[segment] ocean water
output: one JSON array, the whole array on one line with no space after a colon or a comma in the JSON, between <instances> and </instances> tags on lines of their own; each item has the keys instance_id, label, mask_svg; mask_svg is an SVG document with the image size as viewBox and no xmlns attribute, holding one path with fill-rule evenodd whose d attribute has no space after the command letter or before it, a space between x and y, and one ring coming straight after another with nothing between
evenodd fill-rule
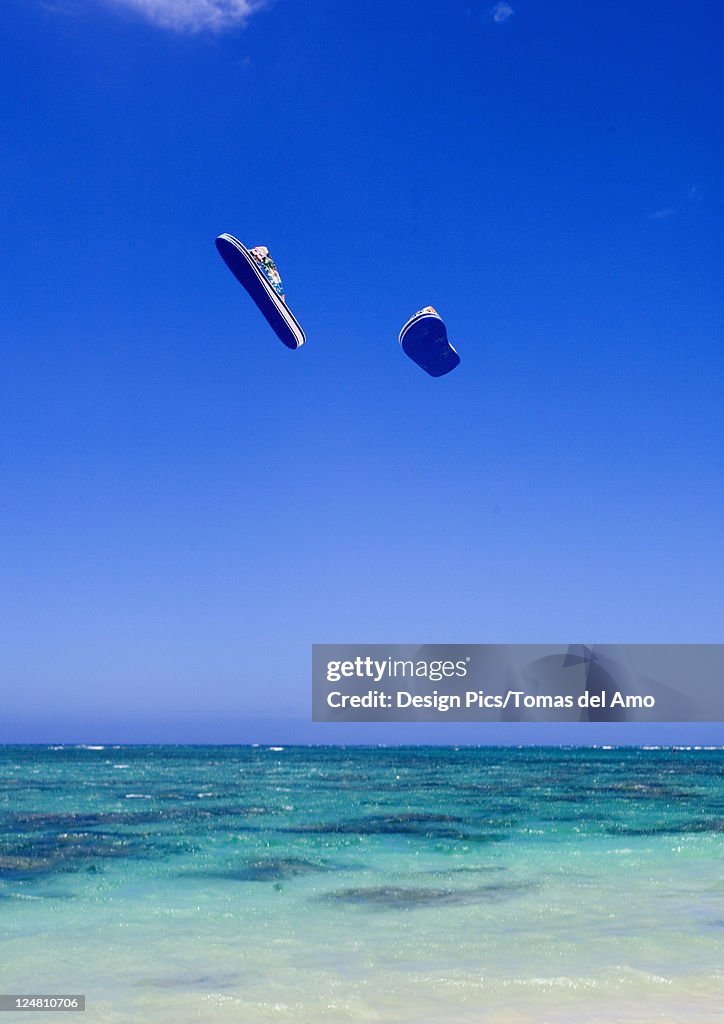
<instances>
[{"instance_id":1,"label":"ocean water","mask_svg":"<svg viewBox=\"0 0 724 1024\"><path fill-rule=\"evenodd\" d=\"M363 1022L406 1024L693 1024L724 1020L724 751L644 749L104 747L0 747L0 992L86 993L85 1022L172 1024Z\"/></svg>"}]
</instances>

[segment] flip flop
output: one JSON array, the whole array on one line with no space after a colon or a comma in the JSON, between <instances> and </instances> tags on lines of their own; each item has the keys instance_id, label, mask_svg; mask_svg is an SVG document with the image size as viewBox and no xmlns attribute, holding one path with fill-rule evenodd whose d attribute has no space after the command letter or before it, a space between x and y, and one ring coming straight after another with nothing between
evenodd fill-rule
<instances>
[{"instance_id":1,"label":"flip flop","mask_svg":"<svg viewBox=\"0 0 724 1024\"><path fill-rule=\"evenodd\" d=\"M460 362L460 358L448 339L446 329L442 319L433 307L428 306L409 319L400 332L399 341L405 354L430 375L434 377L443 376L455 368Z\"/></svg>"},{"instance_id":2,"label":"flip flop","mask_svg":"<svg viewBox=\"0 0 724 1024\"><path fill-rule=\"evenodd\" d=\"M287 306L280 276L267 248L260 245L249 250L231 234L223 233L216 238L215 243L218 251L227 266L246 290L283 344L291 349L298 349L306 340L303 330Z\"/></svg>"}]
</instances>

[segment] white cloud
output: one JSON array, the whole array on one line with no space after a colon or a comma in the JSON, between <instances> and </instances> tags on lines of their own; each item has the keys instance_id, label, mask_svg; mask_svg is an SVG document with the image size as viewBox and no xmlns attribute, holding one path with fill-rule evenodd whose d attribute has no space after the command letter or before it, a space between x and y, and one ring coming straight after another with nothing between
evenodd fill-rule
<instances>
[{"instance_id":1,"label":"white cloud","mask_svg":"<svg viewBox=\"0 0 724 1024\"><path fill-rule=\"evenodd\" d=\"M192 32L209 31L218 32L243 25L250 15L268 4L268 0L103 0L107 5L128 9L136 12L159 26L181 32Z\"/></svg>"},{"instance_id":2,"label":"white cloud","mask_svg":"<svg viewBox=\"0 0 724 1024\"><path fill-rule=\"evenodd\" d=\"M506 2L497 2L491 10L492 19L497 23L502 23L506 21L514 14L514 10L510 4Z\"/></svg>"}]
</instances>

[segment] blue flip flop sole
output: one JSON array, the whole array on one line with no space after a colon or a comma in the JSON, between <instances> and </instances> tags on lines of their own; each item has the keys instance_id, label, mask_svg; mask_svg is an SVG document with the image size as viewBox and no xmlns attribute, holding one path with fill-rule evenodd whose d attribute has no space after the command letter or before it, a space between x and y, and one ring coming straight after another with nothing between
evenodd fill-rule
<instances>
[{"instance_id":1,"label":"blue flip flop sole","mask_svg":"<svg viewBox=\"0 0 724 1024\"><path fill-rule=\"evenodd\" d=\"M216 238L215 243L219 253L231 272L248 293L278 337L287 348L294 349L301 347L306 340L304 332L284 301L274 290L258 266L254 257L244 245L231 235L225 233Z\"/></svg>"},{"instance_id":2,"label":"blue flip flop sole","mask_svg":"<svg viewBox=\"0 0 724 1024\"><path fill-rule=\"evenodd\" d=\"M432 314L420 314L412 318L400 331L399 341L405 354L430 375L434 377L441 377L451 371L460 364L460 357L449 342L445 326L440 317Z\"/></svg>"}]
</instances>

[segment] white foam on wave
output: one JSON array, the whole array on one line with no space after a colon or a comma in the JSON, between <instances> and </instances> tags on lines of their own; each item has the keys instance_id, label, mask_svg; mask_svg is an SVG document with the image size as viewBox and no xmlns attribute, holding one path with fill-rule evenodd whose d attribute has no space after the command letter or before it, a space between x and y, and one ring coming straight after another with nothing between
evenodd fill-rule
<instances>
[{"instance_id":1,"label":"white foam on wave","mask_svg":"<svg viewBox=\"0 0 724 1024\"><path fill-rule=\"evenodd\" d=\"M574 978L567 976L554 976L550 977L517 978L502 983L504 987L511 985L523 987L543 988L584 989L595 989L600 987L600 983L594 978L585 977L581 978Z\"/></svg>"}]
</instances>

